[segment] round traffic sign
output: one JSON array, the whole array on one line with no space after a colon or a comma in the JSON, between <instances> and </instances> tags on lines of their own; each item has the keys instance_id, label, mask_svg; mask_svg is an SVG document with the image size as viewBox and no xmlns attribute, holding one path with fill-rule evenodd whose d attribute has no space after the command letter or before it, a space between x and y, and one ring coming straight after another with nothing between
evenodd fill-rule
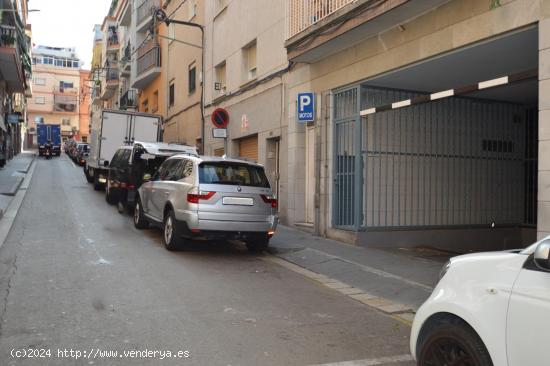
<instances>
[{"instance_id":1,"label":"round traffic sign","mask_svg":"<svg viewBox=\"0 0 550 366\"><path fill-rule=\"evenodd\" d=\"M214 127L219 128L225 128L228 126L229 122L229 114L226 109L221 108L217 108L212 114L211 119L214 126Z\"/></svg>"}]
</instances>

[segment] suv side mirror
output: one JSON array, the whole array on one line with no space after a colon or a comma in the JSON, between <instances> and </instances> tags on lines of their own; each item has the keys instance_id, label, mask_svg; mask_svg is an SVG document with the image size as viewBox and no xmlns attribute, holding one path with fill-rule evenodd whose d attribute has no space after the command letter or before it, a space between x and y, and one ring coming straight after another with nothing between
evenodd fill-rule
<instances>
[{"instance_id":1,"label":"suv side mirror","mask_svg":"<svg viewBox=\"0 0 550 366\"><path fill-rule=\"evenodd\" d=\"M539 244L536 249L534 253L534 261L537 267L545 271L550 271L550 240L545 240Z\"/></svg>"},{"instance_id":2,"label":"suv side mirror","mask_svg":"<svg viewBox=\"0 0 550 366\"><path fill-rule=\"evenodd\" d=\"M104 161L104 166L107 167L109 166L109 161Z\"/></svg>"}]
</instances>

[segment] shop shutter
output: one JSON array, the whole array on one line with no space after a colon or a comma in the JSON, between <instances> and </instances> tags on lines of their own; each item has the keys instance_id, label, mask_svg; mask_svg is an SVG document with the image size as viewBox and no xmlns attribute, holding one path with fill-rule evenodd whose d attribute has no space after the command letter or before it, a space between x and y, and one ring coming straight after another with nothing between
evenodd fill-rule
<instances>
[{"instance_id":1,"label":"shop shutter","mask_svg":"<svg viewBox=\"0 0 550 366\"><path fill-rule=\"evenodd\" d=\"M258 162L258 139L257 135L252 137L244 138L239 141L239 157L251 159Z\"/></svg>"}]
</instances>

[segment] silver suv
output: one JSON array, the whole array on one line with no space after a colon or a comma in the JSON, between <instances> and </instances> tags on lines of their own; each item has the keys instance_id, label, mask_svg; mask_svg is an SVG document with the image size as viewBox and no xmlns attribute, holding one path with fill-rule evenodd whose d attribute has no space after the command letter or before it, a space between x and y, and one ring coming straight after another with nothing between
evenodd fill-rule
<instances>
[{"instance_id":1,"label":"silver suv","mask_svg":"<svg viewBox=\"0 0 550 366\"><path fill-rule=\"evenodd\" d=\"M209 239L242 239L250 251L261 251L266 249L278 223L277 200L274 196L262 166L257 164L239 160L214 157L197 157L177 155L164 161L153 177L145 176L143 180L149 180L139 188L134 213L134 226L141 230L151 224L164 227L164 244L168 250L173 250L185 244L186 239L194 238Z\"/></svg>"}]
</instances>

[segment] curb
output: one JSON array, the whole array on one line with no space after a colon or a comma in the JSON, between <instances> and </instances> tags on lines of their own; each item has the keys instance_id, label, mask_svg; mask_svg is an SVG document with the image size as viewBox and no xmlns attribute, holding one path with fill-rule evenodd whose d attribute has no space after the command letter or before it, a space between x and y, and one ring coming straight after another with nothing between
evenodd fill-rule
<instances>
[{"instance_id":1,"label":"curb","mask_svg":"<svg viewBox=\"0 0 550 366\"><path fill-rule=\"evenodd\" d=\"M20 207L26 195L28 187L32 178L36 165L34 159L33 159L27 174L26 174L25 178L21 180L21 184L19 184L19 188L18 192L14 195L12 200L4 213L3 212L2 218L0 221L0 247L3 245L9 233L17 215Z\"/></svg>"},{"instance_id":2,"label":"curb","mask_svg":"<svg viewBox=\"0 0 550 366\"><path fill-rule=\"evenodd\" d=\"M384 313L405 324L411 327L414 316L417 309L412 306L399 303L370 294L362 290L349 285L345 283L321 274L317 273L273 255L266 255L262 260L277 264L299 274L300 274L330 289L337 291L342 294L361 303Z\"/></svg>"}]
</instances>

